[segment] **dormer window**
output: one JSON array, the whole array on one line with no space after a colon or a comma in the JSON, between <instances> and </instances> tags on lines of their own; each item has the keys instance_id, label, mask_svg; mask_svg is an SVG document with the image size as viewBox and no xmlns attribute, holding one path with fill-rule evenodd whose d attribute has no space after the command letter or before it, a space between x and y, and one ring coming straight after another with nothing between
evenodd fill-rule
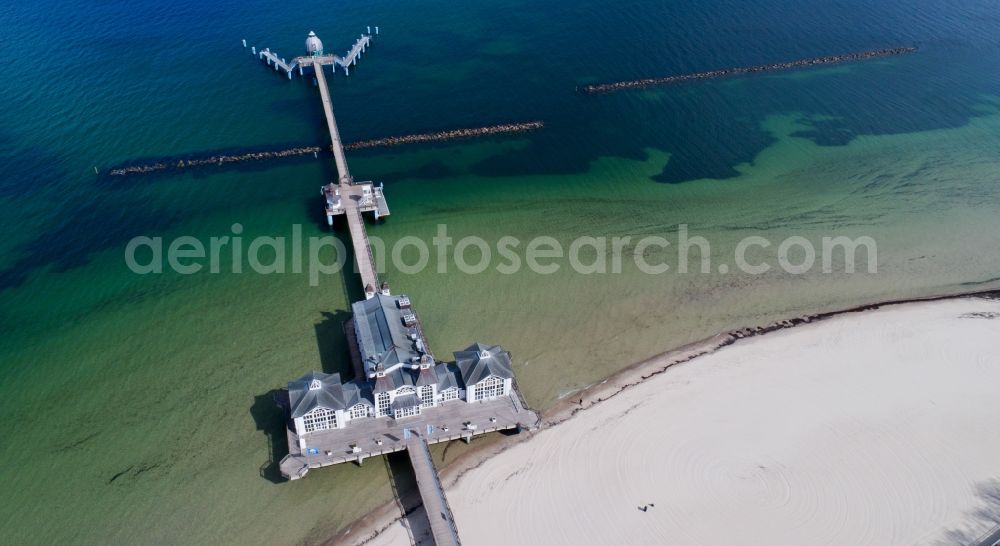
<instances>
[{"instance_id":1,"label":"dormer window","mask_svg":"<svg viewBox=\"0 0 1000 546\"><path fill-rule=\"evenodd\" d=\"M309 389L310 391L319 390L322 388L322 384L320 380L316 379L313 379L309 385Z\"/></svg>"},{"instance_id":2,"label":"dormer window","mask_svg":"<svg viewBox=\"0 0 1000 546\"><path fill-rule=\"evenodd\" d=\"M479 358L482 359L486 359L491 357L490 351L486 350L481 350L479 354Z\"/></svg>"}]
</instances>

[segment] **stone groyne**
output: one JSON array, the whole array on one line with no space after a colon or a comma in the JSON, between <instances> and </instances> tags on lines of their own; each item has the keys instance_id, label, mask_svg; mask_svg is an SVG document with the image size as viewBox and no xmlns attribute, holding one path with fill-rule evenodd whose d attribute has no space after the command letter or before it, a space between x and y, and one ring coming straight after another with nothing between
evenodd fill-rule
<instances>
[{"instance_id":1,"label":"stone groyne","mask_svg":"<svg viewBox=\"0 0 1000 546\"><path fill-rule=\"evenodd\" d=\"M739 75L786 70L864 60L907 54L916 51L915 47L906 46L813 58L803 59L779 63L746 67L737 67L678 75L581 86L579 90L587 94L607 93L624 90L635 89L701 80L720 78Z\"/></svg>"},{"instance_id":2,"label":"stone groyne","mask_svg":"<svg viewBox=\"0 0 1000 546\"><path fill-rule=\"evenodd\" d=\"M437 132L388 137L354 142L346 145L345 150L355 150L368 148L396 146L406 144L443 141L501 134L507 134L527 132L543 128L545 124L541 121L531 121L518 123L504 124L475 128L464 128Z\"/></svg>"},{"instance_id":3,"label":"stone groyne","mask_svg":"<svg viewBox=\"0 0 1000 546\"><path fill-rule=\"evenodd\" d=\"M298 147L275 151L258 151L226 155L213 155L205 157L198 157L156 161L147 163L117 167L108 171L108 176L121 176L152 173L172 169L182 169L202 166L217 165L250 161L259 161L299 156L311 153L318 153L325 150L317 145L307 147Z\"/></svg>"},{"instance_id":4,"label":"stone groyne","mask_svg":"<svg viewBox=\"0 0 1000 546\"><path fill-rule=\"evenodd\" d=\"M289 158L329 151L329 147L309 146L302 146L274 151L252 151L228 154L215 154L206 156L155 160L131 165L117 166L107 171L107 175L114 177L157 173L166 171L208 166L218 166L237 163ZM437 132L387 137L354 142L345 145L345 150L354 150L419 143L436 142L493 135L521 133L544 128L544 123L540 121L531 121L472 128L455 129Z\"/></svg>"}]
</instances>

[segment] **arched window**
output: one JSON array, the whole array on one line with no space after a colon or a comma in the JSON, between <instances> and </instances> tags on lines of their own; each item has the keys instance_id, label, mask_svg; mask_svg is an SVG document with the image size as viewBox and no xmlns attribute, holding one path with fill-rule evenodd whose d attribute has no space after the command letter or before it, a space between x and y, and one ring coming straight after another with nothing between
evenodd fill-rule
<instances>
[{"instance_id":1,"label":"arched window","mask_svg":"<svg viewBox=\"0 0 1000 546\"><path fill-rule=\"evenodd\" d=\"M433 386L421 386L420 389L420 393L421 405L424 407L432 407L434 404L434 399Z\"/></svg>"},{"instance_id":2,"label":"arched window","mask_svg":"<svg viewBox=\"0 0 1000 546\"><path fill-rule=\"evenodd\" d=\"M475 388L475 399L480 400L496 398L505 394L505 381L501 378L495 376L491 376L477 384Z\"/></svg>"},{"instance_id":3,"label":"arched window","mask_svg":"<svg viewBox=\"0 0 1000 546\"><path fill-rule=\"evenodd\" d=\"M451 387L441 392L441 397L442 401L448 401L458 399L459 394L457 387Z\"/></svg>"},{"instance_id":4,"label":"arched window","mask_svg":"<svg viewBox=\"0 0 1000 546\"><path fill-rule=\"evenodd\" d=\"M304 425L304 429L306 433L330 429L337 428L336 411L325 408L316 408L305 415L303 421Z\"/></svg>"},{"instance_id":5,"label":"arched window","mask_svg":"<svg viewBox=\"0 0 1000 546\"><path fill-rule=\"evenodd\" d=\"M368 414L368 406L362 403L354 405L350 410L350 415L351 419L354 419L366 417Z\"/></svg>"}]
</instances>

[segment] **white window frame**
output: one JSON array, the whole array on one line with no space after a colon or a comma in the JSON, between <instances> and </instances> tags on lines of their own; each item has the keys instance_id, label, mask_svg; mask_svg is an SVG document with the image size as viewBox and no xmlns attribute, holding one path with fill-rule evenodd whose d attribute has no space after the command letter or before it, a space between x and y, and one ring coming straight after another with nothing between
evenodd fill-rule
<instances>
[{"instance_id":1,"label":"white window frame","mask_svg":"<svg viewBox=\"0 0 1000 546\"><path fill-rule=\"evenodd\" d=\"M421 390L420 395L421 407L434 407L434 390L433 386L427 386L423 386L419 389Z\"/></svg>"},{"instance_id":2,"label":"white window frame","mask_svg":"<svg viewBox=\"0 0 1000 546\"><path fill-rule=\"evenodd\" d=\"M416 394L416 389L411 386L405 386L401 387L395 391L395 397L397 397L409 394Z\"/></svg>"},{"instance_id":3,"label":"white window frame","mask_svg":"<svg viewBox=\"0 0 1000 546\"><path fill-rule=\"evenodd\" d=\"M492 376L476 384L475 391L475 400L485 400L498 398L505 394L505 380L496 376Z\"/></svg>"},{"instance_id":4,"label":"white window frame","mask_svg":"<svg viewBox=\"0 0 1000 546\"><path fill-rule=\"evenodd\" d=\"M363 403L359 403L350 408L350 418L355 419L367 417L369 412L367 405Z\"/></svg>"},{"instance_id":5,"label":"white window frame","mask_svg":"<svg viewBox=\"0 0 1000 546\"><path fill-rule=\"evenodd\" d=\"M421 406L418 405L399 409L394 411L393 414L394 419L405 418L405 417L416 416L421 414Z\"/></svg>"},{"instance_id":6,"label":"white window frame","mask_svg":"<svg viewBox=\"0 0 1000 546\"><path fill-rule=\"evenodd\" d=\"M337 428L337 422L336 411L322 407L318 407L303 416L303 428L306 433L310 433Z\"/></svg>"}]
</instances>

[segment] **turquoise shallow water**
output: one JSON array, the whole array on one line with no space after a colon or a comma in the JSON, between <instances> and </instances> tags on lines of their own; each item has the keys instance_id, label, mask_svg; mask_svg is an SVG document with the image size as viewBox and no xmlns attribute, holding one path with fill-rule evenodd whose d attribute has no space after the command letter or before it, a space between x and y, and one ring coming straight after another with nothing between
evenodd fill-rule
<instances>
[{"instance_id":1,"label":"turquoise shallow water","mask_svg":"<svg viewBox=\"0 0 1000 546\"><path fill-rule=\"evenodd\" d=\"M330 163L312 158L229 170L204 170L146 178L95 178L92 170L132 160L218 150L323 143L326 136L315 88L268 72L240 46L240 39L294 56L311 28L334 50L345 49L366 24L379 24L382 34L351 77L331 79L340 129L348 140L525 119L545 119L546 130L517 137L356 153L349 157L355 176L385 181L394 215L369 231L391 243L409 234L429 238L443 222L454 236L548 235L567 242L578 236L670 234L680 222L713 241L712 254L724 259L742 236L872 235L879 241L878 275L643 275L627 264L621 275L453 274L386 272L396 288L411 293L440 355L476 339L502 343L515 353L518 376L529 400L541 408L640 359L729 328L871 301L994 287L1000 260L996 245L1000 135L997 16L990 1L809 5L772 0L715 2L533 3L509 1L486 4L422 3L419 9L394 3L277 5L264 2L67 3L55 8L23 4L0 7L0 47L19 62L8 67L0 129L5 174L0 179L0 407L4 425L0 526L13 543L122 542L206 543L318 541L391 495L383 466L331 468L294 484L275 484L269 459L281 453L280 419L269 402L268 392L309 368L344 368L343 312L359 291L354 276L333 275L311 288L305 275L133 275L122 262L124 245L132 236L226 236L236 221L245 227L244 237L288 235L294 223L308 236L324 234L316 189L333 172ZM874 62L596 97L574 93L578 84L767 62L902 44L918 45L917 54Z\"/></svg>"}]
</instances>

